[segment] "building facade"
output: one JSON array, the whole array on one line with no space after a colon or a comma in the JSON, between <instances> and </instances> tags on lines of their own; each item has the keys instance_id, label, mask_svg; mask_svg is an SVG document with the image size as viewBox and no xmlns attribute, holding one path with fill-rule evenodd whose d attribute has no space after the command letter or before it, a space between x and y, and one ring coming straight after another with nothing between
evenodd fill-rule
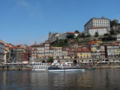
<instances>
[{"instance_id":1,"label":"building facade","mask_svg":"<svg viewBox=\"0 0 120 90\"><path fill-rule=\"evenodd\" d=\"M62 55L62 47L53 47L54 53L54 59L62 59L63 58Z\"/></svg>"},{"instance_id":2,"label":"building facade","mask_svg":"<svg viewBox=\"0 0 120 90\"><path fill-rule=\"evenodd\" d=\"M49 43L51 43L57 40L61 40L59 39L65 40L67 38L67 34L65 33L51 33L50 31L49 36L48 40L51 42Z\"/></svg>"},{"instance_id":3,"label":"building facade","mask_svg":"<svg viewBox=\"0 0 120 90\"><path fill-rule=\"evenodd\" d=\"M4 61L4 51L5 47L4 42L0 40L0 63L1 65Z\"/></svg>"},{"instance_id":4,"label":"building facade","mask_svg":"<svg viewBox=\"0 0 120 90\"><path fill-rule=\"evenodd\" d=\"M120 57L120 47L117 45L107 45L105 46L106 52L106 57L109 58L115 58Z\"/></svg>"},{"instance_id":5,"label":"building facade","mask_svg":"<svg viewBox=\"0 0 120 90\"><path fill-rule=\"evenodd\" d=\"M31 60L33 62L40 62L48 60L48 58L53 57L54 53L53 47L52 49L50 46L50 45L49 41L44 42L46 43L36 44L32 45L31 48L32 46Z\"/></svg>"},{"instance_id":6,"label":"building facade","mask_svg":"<svg viewBox=\"0 0 120 90\"><path fill-rule=\"evenodd\" d=\"M31 45L32 49L31 62L36 62L41 61L41 59L45 58L45 50L43 49L45 49L43 45L35 45L37 44L33 45L32 46Z\"/></svg>"},{"instance_id":7,"label":"building facade","mask_svg":"<svg viewBox=\"0 0 120 90\"><path fill-rule=\"evenodd\" d=\"M99 35L103 35L107 33L109 30L110 32L110 20L106 18L102 17L103 18L93 18L88 21L85 25L84 27L85 31L84 30L85 35L91 34L89 35L94 36L97 31Z\"/></svg>"},{"instance_id":8,"label":"building facade","mask_svg":"<svg viewBox=\"0 0 120 90\"><path fill-rule=\"evenodd\" d=\"M24 56L25 50L23 45L18 45L14 47L14 51L15 55L14 53L15 57L14 63L21 64L22 64L24 60Z\"/></svg>"},{"instance_id":9,"label":"building facade","mask_svg":"<svg viewBox=\"0 0 120 90\"><path fill-rule=\"evenodd\" d=\"M82 47L84 46L77 48L77 56L79 63L91 63L92 61L92 59L90 58L92 58L90 49L87 47Z\"/></svg>"},{"instance_id":10,"label":"building facade","mask_svg":"<svg viewBox=\"0 0 120 90\"><path fill-rule=\"evenodd\" d=\"M117 34L116 36L116 40L119 41L120 41L120 34Z\"/></svg>"}]
</instances>

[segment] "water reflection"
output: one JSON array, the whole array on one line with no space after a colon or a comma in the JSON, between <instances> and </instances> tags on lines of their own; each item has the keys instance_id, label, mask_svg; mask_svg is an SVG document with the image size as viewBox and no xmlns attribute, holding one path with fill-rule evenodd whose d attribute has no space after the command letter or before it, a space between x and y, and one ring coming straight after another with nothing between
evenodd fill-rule
<instances>
[{"instance_id":1,"label":"water reflection","mask_svg":"<svg viewBox=\"0 0 120 90\"><path fill-rule=\"evenodd\" d=\"M5 72L7 71L0 71L0 90L120 90L120 70L118 69L115 70L109 69L105 70L97 70L93 71L77 72L60 72L56 73L40 72L33 72L11 71Z\"/></svg>"}]
</instances>

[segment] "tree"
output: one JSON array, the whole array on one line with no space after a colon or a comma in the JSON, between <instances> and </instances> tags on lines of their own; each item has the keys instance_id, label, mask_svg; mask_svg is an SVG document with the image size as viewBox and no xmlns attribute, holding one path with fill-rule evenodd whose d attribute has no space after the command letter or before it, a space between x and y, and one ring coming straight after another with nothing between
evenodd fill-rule
<instances>
[{"instance_id":1,"label":"tree","mask_svg":"<svg viewBox=\"0 0 120 90\"><path fill-rule=\"evenodd\" d=\"M81 36L80 32L79 35L76 37L78 38L82 37Z\"/></svg>"},{"instance_id":2,"label":"tree","mask_svg":"<svg viewBox=\"0 0 120 90\"><path fill-rule=\"evenodd\" d=\"M75 66L77 64L77 60L74 60L73 63Z\"/></svg>"},{"instance_id":3,"label":"tree","mask_svg":"<svg viewBox=\"0 0 120 90\"><path fill-rule=\"evenodd\" d=\"M56 42L51 43L51 46L60 47L68 46L68 40L67 39L65 40L62 39L58 40L54 41Z\"/></svg>"},{"instance_id":4,"label":"tree","mask_svg":"<svg viewBox=\"0 0 120 90\"><path fill-rule=\"evenodd\" d=\"M98 37L99 35L99 33L97 31L95 34L95 37Z\"/></svg>"},{"instance_id":5,"label":"tree","mask_svg":"<svg viewBox=\"0 0 120 90\"><path fill-rule=\"evenodd\" d=\"M116 35L116 32L114 30L110 30L110 34L112 35Z\"/></svg>"},{"instance_id":6,"label":"tree","mask_svg":"<svg viewBox=\"0 0 120 90\"><path fill-rule=\"evenodd\" d=\"M104 36L105 37L109 35L108 33L105 33Z\"/></svg>"},{"instance_id":7,"label":"tree","mask_svg":"<svg viewBox=\"0 0 120 90\"><path fill-rule=\"evenodd\" d=\"M79 30L75 30L75 33L79 33Z\"/></svg>"},{"instance_id":8,"label":"tree","mask_svg":"<svg viewBox=\"0 0 120 90\"><path fill-rule=\"evenodd\" d=\"M91 35L89 34L85 37L91 37Z\"/></svg>"},{"instance_id":9,"label":"tree","mask_svg":"<svg viewBox=\"0 0 120 90\"><path fill-rule=\"evenodd\" d=\"M82 32L81 37L84 38L85 36L84 32L83 34Z\"/></svg>"},{"instance_id":10,"label":"tree","mask_svg":"<svg viewBox=\"0 0 120 90\"><path fill-rule=\"evenodd\" d=\"M116 31L118 32L116 33L120 33L120 29Z\"/></svg>"},{"instance_id":11,"label":"tree","mask_svg":"<svg viewBox=\"0 0 120 90\"><path fill-rule=\"evenodd\" d=\"M119 20L115 19L110 22L111 27L114 26L118 25L119 24Z\"/></svg>"},{"instance_id":12,"label":"tree","mask_svg":"<svg viewBox=\"0 0 120 90\"><path fill-rule=\"evenodd\" d=\"M106 36L101 39L104 41L113 41L117 39L110 34L106 34L103 36Z\"/></svg>"},{"instance_id":13,"label":"tree","mask_svg":"<svg viewBox=\"0 0 120 90\"><path fill-rule=\"evenodd\" d=\"M77 37L78 38L84 38L85 36L85 34L84 33L80 33Z\"/></svg>"},{"instance_id":14,"label":"tree","mask_svg":"<svg viewBox=\"0 0 120 90\"><path fill-rule=\"evenodd\" d=\"M54 61L53 57L49 57L48 60L48 62L52 63Z\"/></svg>"},{"instance_id":15,"label":"tree","mask_svg":"<svg viewBox=\"0 0 120 90\"><path fill-rule=\"evenodd\" d=\"M45 60L43 60L42 63L45 63Z\"/></svg>"},{"instance_id":16,"label":"tree","mask_svg":"<svg viewBox=\"0 0 120 90\"><path fill-rule=\"evenodd\" d=\"M74 38L74 34L68 34L67 37L69 39L73 39Z\"/></svg>"}]
</instances>

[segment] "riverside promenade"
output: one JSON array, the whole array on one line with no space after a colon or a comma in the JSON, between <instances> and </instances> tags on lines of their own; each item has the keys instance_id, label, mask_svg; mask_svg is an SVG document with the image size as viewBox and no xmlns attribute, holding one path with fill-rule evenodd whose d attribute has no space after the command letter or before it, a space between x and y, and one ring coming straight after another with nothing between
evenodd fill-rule
<instances>
[{"instance_id":1,"label":"riverside promenade","mask_svg":"<svg viewBox=\"0 0 120 90\"><path fill-rule=\"evenodd\" d=\"M3 71L12 71L10 70L17 71L22 71L26 70L27 71L31 71L32 69L32 65L30 64L7 64L3 65L0 65L0 70Z\"/></svg>"},{"instance_id":2,"label":"riverside promenade","mask_svg":"<svg viewBox=\"0 0 120 90\"><path fill-rule=\"evenodd\" d=\"M0 71L32 71L33 67L33 65L31 64L6 64L4 65L0 65ZM79 64L77 65L81 68L87 69L91 68L100 69L120 69L120 63L106 63L104 64Z\"/></svg>"}]
</instances>

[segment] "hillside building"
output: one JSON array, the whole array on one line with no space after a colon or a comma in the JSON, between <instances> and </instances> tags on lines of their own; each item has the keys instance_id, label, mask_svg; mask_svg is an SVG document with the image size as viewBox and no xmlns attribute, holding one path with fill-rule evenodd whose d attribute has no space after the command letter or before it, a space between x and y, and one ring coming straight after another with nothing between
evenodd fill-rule
<instances>
[{"instance_id":1,"label":"hillside building","mask_svg":"<svg viewBox=\"0 0 120 90\"><path fill-rule=\"evenodd\" d=\"M106 18L102 17L103 18L93 18L88 21L84 26L85 32L84 30L85 35L89 35L90 34L92 36L94 36L97 31L99 35L103 35L109 32L110 30L110 20Z\"/></svg>"}]
</instances>

